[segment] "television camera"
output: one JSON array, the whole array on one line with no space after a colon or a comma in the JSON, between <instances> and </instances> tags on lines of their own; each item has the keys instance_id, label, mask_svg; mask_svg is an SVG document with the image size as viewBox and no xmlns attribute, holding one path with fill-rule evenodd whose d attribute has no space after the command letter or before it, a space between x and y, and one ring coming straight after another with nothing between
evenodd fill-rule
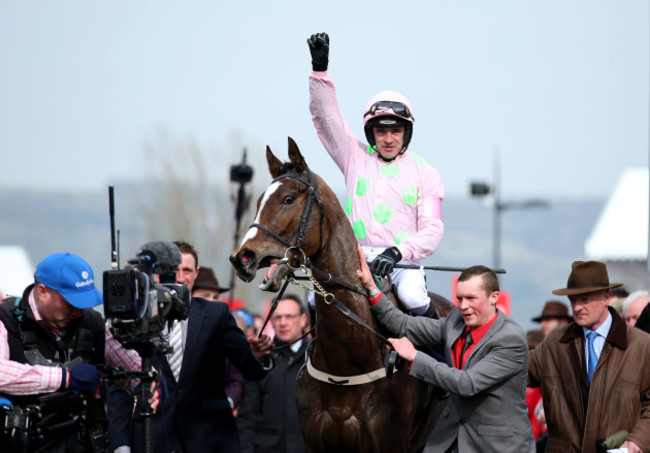
<instances>
[{"instance_id":1,"label":"television camera","mask_svg":"<svg viewBox=\"0 0 650 453\"><path fill-rule=\"evenodd\" d=\"M126 269L105 271L103 281L104 306L105 316L109 320L114 337L127 348L140 351L144 348L150 349L151 353L165 352L167 346L163 343L161 333L166 323L188 318L190 297L187 286L175 284L175 270L181 262L181 254L174 242L147 242L140 249L135 257L129 260Z\"/></svg>"}]
</instances>

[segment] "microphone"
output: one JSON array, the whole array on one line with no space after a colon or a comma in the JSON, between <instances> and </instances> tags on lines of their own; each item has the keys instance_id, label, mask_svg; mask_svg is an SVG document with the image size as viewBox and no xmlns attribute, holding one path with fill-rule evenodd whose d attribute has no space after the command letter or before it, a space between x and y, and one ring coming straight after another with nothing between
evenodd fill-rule
<instances>
[{"instance_id":1,"label":"microphone","mask_svg":"<svg viewBox=\"0 0 650 453\"><path fill-rule=\"evenodd\" d=\"M141 246L135 259L130 260L129 263L150 266L154 274L174 273L182 261L182 257L179 249L173 242L167 241L152 241Z\"/></svg>"}]
</instances>

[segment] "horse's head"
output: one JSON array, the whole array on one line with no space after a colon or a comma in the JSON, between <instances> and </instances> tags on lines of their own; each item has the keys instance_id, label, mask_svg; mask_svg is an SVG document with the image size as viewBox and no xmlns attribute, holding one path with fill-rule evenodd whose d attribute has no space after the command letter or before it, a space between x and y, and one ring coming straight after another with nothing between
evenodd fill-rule
<instances>
[{"instance_id":1,"label":"horse's head","mask_svg":"<svg viewBox=\"0 0 650 453\"><path fill-rule=\"evenodd\" d=\"M318 251L322 244L323 236L323 219L322 204L317 194L317 177L308 167L295 142L289 137L289 153L290 162L282 163L272 152L268 146L266 151L268 166L273 181L258 200L256 218L238 248L230 255L230 260L242 280L251 282L259 269L267 268L261 288L270 291L278 291L283 278L292 270L288 263L294 268Z\"/></svg>"}]
</instances>

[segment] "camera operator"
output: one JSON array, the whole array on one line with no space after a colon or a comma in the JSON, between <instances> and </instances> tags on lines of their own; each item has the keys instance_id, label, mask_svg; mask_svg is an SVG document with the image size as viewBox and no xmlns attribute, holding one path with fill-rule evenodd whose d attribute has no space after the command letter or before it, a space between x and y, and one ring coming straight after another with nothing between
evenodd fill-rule
<instances>
[{"instance_id":1,"label":"camera operator","mask_svg":"<svg viewBox=\"0 0 650 453\"><path fill-rule=\"evenodd\" d=\"M105 451L106 446L104 409L101 400L97 399L102 383L103 373L95 366L107 363L129 370L140 369L140 359L136 352L123 349L105 326L102 315L91 308L103 303L103 296L95 287L93 270L81 257L68 253L55 253L45 258L37 265L34 283L26 288L21 298L5 298L0 305L0 395L10 402L0 413L5 430L0 431L0 451L94 452ZM36 410L44 411L39 413L31 421L28 416Z\"/></svg>"},{"instance_id":2,"label":"camera operator","mask_svg":"<svg viewBox=\"0 0 650 453\"><path fill-rule=\"evenodd\" d=\"M248 341L237 325L226 304L192 296L188 318L174 323L171 329L162 332L173 350L168 354L154 354L151 364L163 375L167 388L167 395L160 403L161 407L153 417L153 452L173 452L210 453L215 452L240 453L239 435L230 405L224 390L224 378L226 357L248 380L258 380L264 377L273 366L270 356L272 341L265 335ZM186 285L191 292L198 271L198 255L194 247L186 242L174 242L180 249L182 260L176 271L176 283ZM132 433L129 447L122 446L116 452L141 451L144 436L143 419L136 410L132 422ZM115 426L125 426L128 421L111 418ZM127 411L109 410L109 416L125 415Z\"/></svg>"}]
</instances>

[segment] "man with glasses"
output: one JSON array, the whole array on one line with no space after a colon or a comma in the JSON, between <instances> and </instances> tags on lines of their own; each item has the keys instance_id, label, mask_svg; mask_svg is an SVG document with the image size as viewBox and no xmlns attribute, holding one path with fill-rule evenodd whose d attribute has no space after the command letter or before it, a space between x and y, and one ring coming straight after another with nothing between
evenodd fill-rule
<instances>
[{"instance_id":1,"label":"man with glasses","mask_svg":"<svg viewBox=\"0 0 650 453\"><path fill-rule=\"evenodd\" d=\"M320 140L345 177L347 194L345 209L356 237L363 247L373 273L384 276L390 275L402 304L413 314L422 315L426 313L430 304L423 270L395 268L396 263L419 265L419 261L434 253L442 240L444 228L440 206L444 197L444 186L438 171L421 156L414 153L408 148L412 137L414 118L410 103L403 95L392 91L384 91L372 97L364 111L363 119L366 143L355 136L343 118L337 99L333 78L327 71L329 55L329 36L324 33L313 34L307 41L312 57L312 72L310 76L310 111Z\"/></svg>"},{"instance_id":2,"label":"man with glasses","mask_svg":"<svg viewBox=\"0 0 650 453\"><path fill-rule=\"evenodd\" d=\"M244 392L237 419L243 453L298 453L306 451L301 436L295 398L297 387L297 376L304 363L305 351L308 342L301 338L307 326L307 317L302 303L296 295L286 295L279 302L271 318L271 322L275 332L273 358L275 366L266 377L258 382L244 381Z\"/></svg>"}]
</instances>

